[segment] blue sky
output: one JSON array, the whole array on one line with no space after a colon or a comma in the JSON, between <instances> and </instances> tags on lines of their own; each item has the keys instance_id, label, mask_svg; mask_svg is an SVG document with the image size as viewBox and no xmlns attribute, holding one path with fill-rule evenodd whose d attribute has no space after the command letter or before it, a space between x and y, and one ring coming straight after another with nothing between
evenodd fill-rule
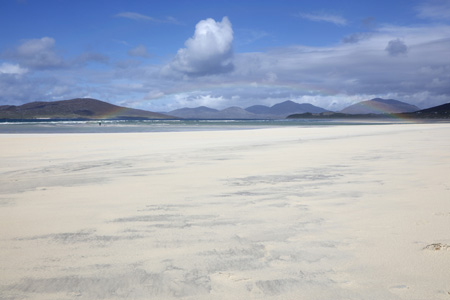
<instances>
[{"instance_id":1,"label":"blue sky","mask_svg":"<svg viewBox=\"0 0 450 300\"><path fill-rule=\"evenodd\" d=\"M138 1L0 0L0 103L17 105L33 101L48 101L90 97L121 105L155 111L168 111L183 107L207 106L220 109L232 106L247 107L255 104L272 105L289 99L301 103L309 103L335 111L356 102L377 97L398 99L424 108L450 102L450 0L360 1L353 0L277 1Z\"/></svg>"}]
</instances>

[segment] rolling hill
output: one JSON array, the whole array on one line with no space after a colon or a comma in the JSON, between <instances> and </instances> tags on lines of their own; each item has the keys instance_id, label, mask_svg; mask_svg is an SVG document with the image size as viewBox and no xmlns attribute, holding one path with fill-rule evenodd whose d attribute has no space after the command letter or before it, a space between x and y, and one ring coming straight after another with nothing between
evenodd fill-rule
<instances>
[{"instance_id":1,"label":"rolling hill","mask_svg":"<svg viewBox=\"0 0 450 300\"><path fill-rule=\"evenodd\" d=\"M405 115L409 117L415 118L436 119L450 119L450 103L446 103L446 104L441 105L421 110L410 113L404 114Z\"/></svg>"},{"instance_id":2,"label":"rolling hill","mask_svg":"<svg viewBox=\"0 0 450 300\"><path fill-rule=\"evenodd\" d=\"M323 113L328 111L324 109L313 105L308 103L298 103L288 100L281 103L276 104L269 108L269 113L275 115L283 116L285 117L293 113Z\"/></svg>"},{"instance_id":3,"label":"rolling hill","mask_svg":"<svg viewBox=\"0 0 450 300\"><path fill-rule=\"evenodd\" d=\"M289 100L276 104L270 107L262 105L256 105L243 109L239 107L231 107L221 110L212 109L204 106L195 108L184 108L171 111L166 114L168 114L182 118L193 119L282 119L292 114L301 113L323 113L328 111L324 109L307 103L300 104Z\"/></svg>"},{"instance_id":4,"label":"rolling hill","mask_svg":"<svg viewBox=\"0 0 450 300\"><path fill-rule=\"evenodd\" d=\"M8 105L0 106L0 119L87 119L174 119L174 117L166 115L143 110L128 108L115 105L95 99L85 98L79 98L75 99L47 102L33 102L18 106Z\"/></svg>"},{"instance_id":5,"label":"rolling hill","mask_svg":"<svg viewBox=\"0 0 450 300\"><path fill-rule=\"evenodd\" d=\"M411 105L407 103L396 100L390 99L386 99L377 98L369 100L360 102L347 107L339 112L345 114L381 114L404 113L418 111L419 109L417 106Z\"/></svg>"}]
</instances>

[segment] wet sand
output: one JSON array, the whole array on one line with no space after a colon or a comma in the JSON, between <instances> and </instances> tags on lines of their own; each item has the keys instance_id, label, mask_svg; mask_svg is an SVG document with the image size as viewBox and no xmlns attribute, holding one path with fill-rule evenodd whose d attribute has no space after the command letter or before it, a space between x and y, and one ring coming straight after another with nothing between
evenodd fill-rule
<instances>
[{"instance_id":1,"label":"wet sand","mask_svg":"<svg viewBox=\"0 0 450 300\"><path fill-rule=\"evenodd\" d=\"M225 131L108 134L0 134L0 299L384 299L450 299L450 124L379 125L336 126Z\"/></svg>"}]
</instances>

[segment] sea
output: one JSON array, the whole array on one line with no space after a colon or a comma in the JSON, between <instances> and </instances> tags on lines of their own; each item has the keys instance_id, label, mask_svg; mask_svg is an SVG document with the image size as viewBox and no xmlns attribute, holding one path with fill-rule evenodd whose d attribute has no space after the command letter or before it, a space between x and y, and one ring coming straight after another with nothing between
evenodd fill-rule
<instances>
[{"instance_id":1,"label":"sea","mask_svg":"<svg viewBox=\"0 0 450 300\"><path fill-rule=\"evenodd\" d=\"M96 120L81 121L67 120L54 120L47 119L43 120L0 121L0 134L55 134L78 133L123 133L146 132L169 132L192 131L235 130L241 130L293 126L299 127L324 126L342 126L392 124L407 123L411 123L404 120L353 120L331 119L291 119L269 120Z\"/></svg>"}]
</instances>

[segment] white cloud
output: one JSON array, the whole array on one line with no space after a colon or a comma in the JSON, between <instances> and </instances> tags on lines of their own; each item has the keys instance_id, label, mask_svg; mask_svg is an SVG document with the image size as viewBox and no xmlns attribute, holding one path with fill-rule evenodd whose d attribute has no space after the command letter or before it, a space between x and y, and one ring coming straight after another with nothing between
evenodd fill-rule
<instances>
[{"instance_id":1,"label":"white cloud","mask_svg":"<svg viewBox=\"0 0 450 300\"><path fill-rule=\"evenodd\" d=\"M138 21L152 21L157 22L158 20L152 17L144 15L139 13L131 12L122 12L117 14L114 16L119 17L126 18Z\"/></svg>"},{"instance_id":2,"label":"white cloud","mask_svg":"<svg viewBox=\"0 0 450 300\"><path fill-rule=\"evenodd\" d=\"M192 107L207 106L211 108L219 108L225 105L229 105L229 101L226 101L222 95L216 96L209 94L190 94L192 95L186 94L188 95L179 95L182 97L177 97L176 102L177 102L177 106L182 107Z\"/></svg>"},{"instance_id":3,"label":"white cloud","mask_svg":"<svg viewBox=\"0 0 450 300\"><path fill-rule=\"evenodd\" d=\"M125 18L137 21L147 21L159 23L163 23L180 24L180 22L173 17L169 16L164 19L160 19L149 16L142 14L134 12L122 12L115 15L113 16L118 17Z\"/></svg>"},{"instance_id":4,"label":"white cloud","mask_svg":"<svg viewBox=\"0 0 450 300\"><path fill-rule=\"evenodd\" d=\"M421 5L418 6L417 9L419 17L427 19L435 19L450 20L450 1L446 0L433 0L431 1L427 1Z\"/></svg>"},{"instance_id":5,"label":"white cloud","mask_svg":"<svg viewBox=\"0 0 450 300\"><path fill-rule=\"evenodd\" d=\"M7 74L20 75L24 74L28 72L28 69L20 67L20 65L16 64L6 63L2 63L0 66L0 74Z\"/></svg>"},{"instance_id":6,"label":"white cloud","mask_svg":"<svg viewBox=\"0 0 450 300\"><path fill-rule=\"evenodd\" d=\"M103 63L104 64L108 63L109 59L108 57L100 53L94 52L85 52L78 56L73 62L74 64L79 65L83 65L88 63L91 62Z\"/></svg>"},{"instance_id":7,"label":"white cloud","mask_svg":"<svg viewBox=\"0 0 450 300\"><path fill-rule=\"evenodd\" d=\"M224 17L220 23L210 18L199 22L196 26L194 36L185 42L186 48L179 49L176 56L170 64L165 68L164 72L176 71L187 75L198 76L225 73L231 71L233 67L232 59L233 55L233 33L232 26L227 17Z\"/></svg>"},{"instance_id":8,"label":"white cloud","mask_svg":"<svg viewBox=\"0 0 450 300\"><path fill-rule=\"evenodd\" d=\"M44 38L26 40L13 50L5 53L4 56L32 70L36 70L36 71L53 69L68 68L75 66L83 66L91 62L107 64L109 60L109 57L103 54L96 52L85 52L71 59L65 60L64 57L59 54L55 47L56 43L55 39L48 37L42 37Z\"/></svg>"},{"instance_id":9,"label":"white cloud","mask_svg":"<svg viewBox=\"0 0 450 300\"><path fill-rule=\"evenodd\" d=\"M277 77L276 73L272 72L267 72L269 73L266 73L265 81L268 82L276 82L278 77Z\"/></svg>"},{"instance_id":10,"label":"white cloud","mask_svg":"<svg viewBox=\"0 0 450 300\"><path fill-rule=\"evenodd\" d=\"M128 53L130 56L141 57L147 58L151 56L148 52L146 47L142 45L140 45L134 48L129 50Z\"/></svg>"},{"instance_id":11,"label":"white cloud","mask_svg":"<svg viewBox=\"0 0 450 300\"><path fill-rule=\"evenodd\" d=\"M19 62L28 67L38 69L42 69L62 67L64 65L64 61L62 57L56 52L55 47L55 40L50 37L44 37L40 39L34 39L28 40L22 43L15 51L12 55L14 59L18 60Z\"/></svg>"},{"instance_id":12,"label":"white cloud","mask_svg":"<svg viewBox=\"0 0 450 300\"><path fill-rule=\"evenodd\" d=\"M343 38L342 41L344 43L357 43L365 39L370 37L371 34L369 33L353 33Z\"/></svg>"},{"instance_id":13,"label":"white cloud","mask_svg":"<svg viewBox=\"0 0 450 300\"><path fill-rule=\"evenodd\" d=\"M298 16L305 19L316 22L327 22L342 26L347 25L347 20L341 16L337 15L326 14L322 13L318 14L304 13L299 13Z\"/></svg>"}]
</instances>

